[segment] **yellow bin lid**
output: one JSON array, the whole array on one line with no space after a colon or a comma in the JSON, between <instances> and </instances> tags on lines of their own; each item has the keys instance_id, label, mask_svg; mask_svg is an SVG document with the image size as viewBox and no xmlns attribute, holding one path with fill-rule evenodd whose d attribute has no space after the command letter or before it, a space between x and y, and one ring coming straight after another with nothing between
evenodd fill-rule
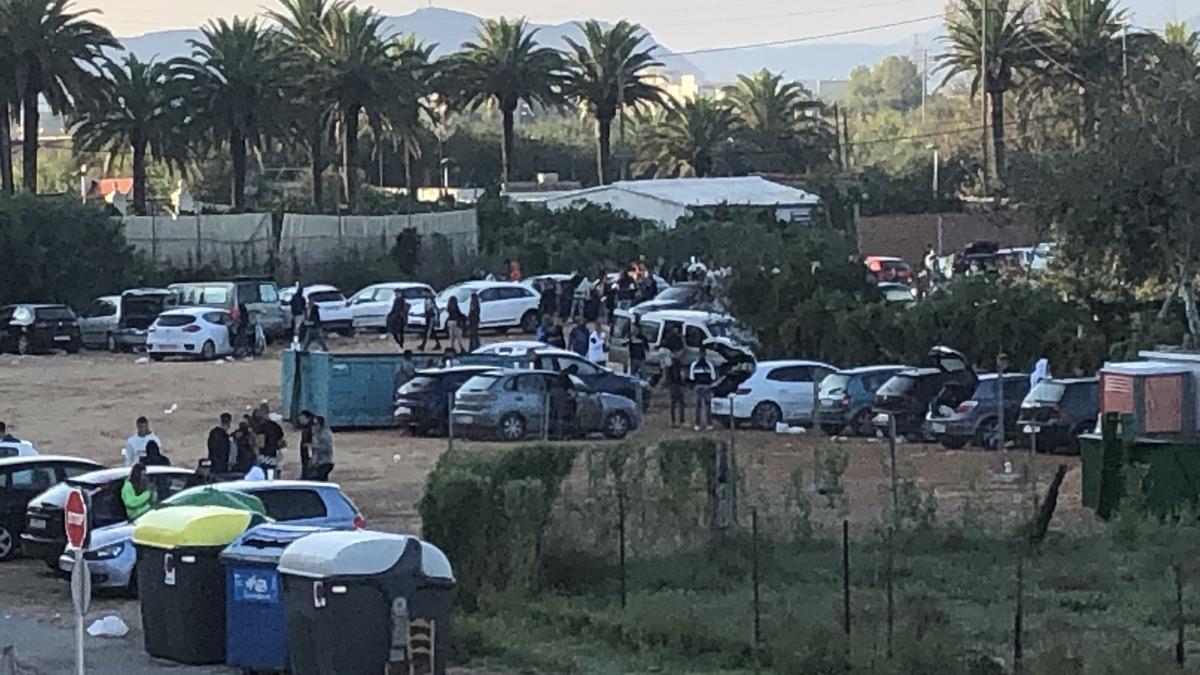
<instances>
[{"instance_id":1,"label":"yellow bin lid","mask_svg":"<svg viewBox=\"0 0 1200 675\"><path fill-rule=\"evenodd\" d=\"M225 546L243 533L250 525L255 514L247 511L215 506L175 506L150 511L137 520L132 539L135 544L167 549L189 547Z\"/></svg>"}]
</instances>

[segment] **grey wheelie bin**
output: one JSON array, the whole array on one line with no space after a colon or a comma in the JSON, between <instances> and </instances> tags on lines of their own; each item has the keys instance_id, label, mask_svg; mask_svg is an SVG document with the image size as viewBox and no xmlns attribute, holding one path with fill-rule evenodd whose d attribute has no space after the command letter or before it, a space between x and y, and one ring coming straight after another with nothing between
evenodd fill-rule
<instances>
[{"instance_id":1,"label":"grey wheelie bin","mask_svg":"<svg viewBox=\"0 0 1200 675\"><path fill-rule=\"evenodd\" d=\"M367 531L315 533L291 544L280 558L278 570L282 580L290 668L295 675L354 675L383 672L386 664L415 664L418 672L444 673L449 633L449 616L454 580L450 563L439 549L414 537Z\"/></svg>"}]
</instances>

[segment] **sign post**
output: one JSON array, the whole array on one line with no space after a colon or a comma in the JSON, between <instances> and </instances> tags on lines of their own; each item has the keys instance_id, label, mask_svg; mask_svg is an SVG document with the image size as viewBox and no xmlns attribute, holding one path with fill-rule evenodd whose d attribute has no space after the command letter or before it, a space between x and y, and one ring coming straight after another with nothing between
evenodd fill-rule
<instances>
[{"instance_id":1,"label":"sign post","mask_svg":"<svg viewBox=\"0 0 1200 675\"><path fill-rule=\"evenodd\" d=\"M73 551L75 559L71 579L71 592L76 621L76 674L81 675L85 674L84 641L84 616L90 607L91 593L90 575L83 554L88 535L88 505L84 494L79 489L72 489L68 495L64 511L65 531L69 550Z\"/></svg>"}]
</instances>

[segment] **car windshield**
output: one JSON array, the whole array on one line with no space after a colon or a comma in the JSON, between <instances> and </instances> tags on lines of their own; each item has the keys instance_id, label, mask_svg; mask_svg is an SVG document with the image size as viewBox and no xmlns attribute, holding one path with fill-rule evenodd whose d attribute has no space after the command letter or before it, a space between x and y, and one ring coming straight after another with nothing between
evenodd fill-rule
<instances>
[{"instance_id":1,"label":"car windshield","mask_svg":"<svg viewBox=\"0 0 1200 675\"><path fill-rule=\"evenodd\" d=\"M453 287L443 290L437 297L437 301L440 306L445 306L451 297L457 298L460 304L469 301L472 292L476 292L474 288L460 286L458 287Z\"/></svg>"},{"instance_id":2,"label":"car windshield","mask_svg":"<svg viewBox=\"0 0 1200 675\"><path fill-rule=\"evenodd\" d=\"M417 376L403 385L399 391L403 393L414 393L433 389L436 382L436 378L425 376Z\"/></svg>"},{"instance_id":3,"label":"car windshield","mask_svg":"<svg viewBox=\"0 0 1200 675\"><path fill-rule=\"evenodd\" d=\"M891 378L880 387L877 391L877 395L882 396L903 396L908 394L915 386L916 382L916 378L908 375L896 375Z\"/></svg>"},{"instance_id":4,"label":"car windshield","mask_svg":"<svg viewBox=\"0 0 1200 675\"><path fill-rule=\"evenodd\" d=\"M157 325L164 327L175 327L184 326L195 322L195 316L184 314L161 314L157 320Z\"/></svg>"},{"instance_id":5,"label":"car windshield","mask_svg":"<svg viewBox=\"0 0 1200 675\"><path fill-rule=\"evenodd\" d=\"M690 301L693 296L699 294L699 287L692 285L682 285L670 287L655 297L654 300L671 301Z\"/></svg>"},{"instance_id":6,"label":"car windshield","mask_svg":"<svg viewBox=\"0 0 1200 675\"><path fill-rule=\"evenodd\" d=\"M1027 396L1027 400L1032 401L1050 403L1057 403L1061 401L1066 391L1066 385L1047 381L1043 381L1034 386Z\"/></svg>"},{"instance_id":7,"label":"car windshield","mask_svg":"<svg viewBox=\"0 0 1200 675\"><path fill-rule=\"evenodd\" d=\"M35 309L35 318L43 320L70 320L75 318L73 313L69 308L63 307L43 307Z\"/></svg>"},{"instance_id":8,"label":"car windshield","mask_svg":"<svg viewBox=\"0 0 1200 675\"><path fill-rule=\"evenodd\" d=\"M467 392L479 392L488 391L500 380L500 376L496 375L477 375L466 381L462 386L460 391Z\"/></svg>"},{"instance_id":9,"label":"car windshield","mask_svg":"<svg viewBox=\"0 0 1200 675\"><path fill-rule=\"evenodd\" d=\"M883 291L884 298L889 301L896 302L902 301L906 302L914 299L912 293L908 289L902 288L888 288Z\"/></svg>"},{"instance_id":10,"label":"car windshield","mask_svg":"<svg viewBox=\"0 0 1200 675\"><path fill-rule=\"evenodd\" d=\"M911 267L907 262L900 260L884 260L886 261L881 261L880 266L882 270L892 270L901 271L911 269Z\"/></svg>"},{"instance_id":11,"label":"car windshield","mask_svg":"<svg viewBox=\"0 0 1200 675\"><path fill-rule=\"evenodd\" d=\"M850 381L850 376L836 373L824 378L820 384L819 393L819 397L823 398L840 396L845 393Z\"/></svg>"},{"instance_id":12,"label":"car windshield","mask_svg":"<svg viewBox=\"0 0 1200 675\"><path fill-rule=\"evenodd\" d=\"M228 302L230 290L229 286L215 285L187 285L172 289L176 297L175 304L183 306L208 305L222 305Z\"/></svg>"},{"instance_id":13,"label":"car windshield","mask_svg":"<svg viewBox=\"0 0 1200 675\"><path fill-rule=\"evenodd\" d=\"M419 287L412 287L410 288L401 289L401 296L407 300L414 300L418 299L423 300L428 296L429 292L427 289Z\"/></svg>"},{"instance_id":14,"label":"car windshield","mask_svg":"<svg viewBox=\"0 0 1200 675\"><path fill-rule=\"evenodd\" d=\"M307 300L311 302L344 302L345 300L343 295L338 291L317 291L307 294Z\"/></svg>"}]
</instances>

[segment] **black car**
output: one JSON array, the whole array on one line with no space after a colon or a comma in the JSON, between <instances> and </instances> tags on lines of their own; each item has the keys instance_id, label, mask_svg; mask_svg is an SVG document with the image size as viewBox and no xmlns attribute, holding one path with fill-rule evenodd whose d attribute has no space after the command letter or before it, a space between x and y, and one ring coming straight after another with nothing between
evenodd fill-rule
<instances>
[{"instance_id":1,"label":"black car","mask_svg":"<svg viewBox=\"0 0 1200 675\"><path fill-rule=\"evenodd\" d=\"M668 310L679 310L705 308L711 306L714 300L705 285L698 282L682 282L673 285L660 293L656 297L633 306L630 311L635 316L640 316L648 312Z\"/></svg>"},{"instance_id":2,"label":"black car","mask_svg":"<svg viewBox=\"0 0 1200 675\"><path fill-rule=\"evenodd\" d=\"M936 400L942 405L956 407L974 392L979 380L976 373L962 354L948 347L936 346L928 354L935 367L904 369L892 376L875 393L872 409L874 414L887 413L895 419L897 435L925 437L925 419L932 403Z\"/></svg>"},{"instance_id":3,"label":"black car","mask_svg":"<svg viewBox=\"0 0 1200 675\"><path fill-rule=\"evenodd\" d=\"M0 459L0 561L9 559L17 552L19 543L26 526L26 510L29 502L47 489L68 479L97 469L101 465L90 460L61 456L40 455L15 457ZM60 518L58 531L63 532L63 526Z\"/></svg>"},{"instance_id":4,"label":"black car","mask_svg":"<svg viewBox=\"0 0 1200 675\"><path fill-rule=\"evenodd\" d=\"M58 558L66 546L63 511L70 488L79 488L91 499L88 513L89 531L128 520L120 492L131 470L127 467L95 470L74 476L34 496L28 503L25 526L21 537L27 555L45 560L52 567L57 567ZM165 499L187 487L188 480L193 474L193 470L166 466L147 466L147 478L157 500Z\"/></svg>"},{"instance_id":5,"label":"black car","mask_svg":"<svg viewBox=\"0 0 1200 675\"><path fill-rule=\"evenodd\" d=\"M638 378L616 372L593 363L573 352L551 348L544 350L536 350L537 361L534 365L535 369L557 372L562 372L571 369L573 374L583 381L593 391L618 395L635 401L639 401L639 388L643 410L648 409L651 397L651 390L648 383ZM527 357L520 367L529 368Z\"/></svg>"},{"instance_id":6,"label":"black car","mask_svg":"<svg viewBox=\"0 0 1200 675\"><path fill-rule=\"evenodd\" d=\"M447 434L451 397L463 383L476 375L494 370L491 366L456 366L449 368L418 371L412 379L398 388L395 400L395 418L398 425L408 429L413 435L428 434Z\"/></svg>"},{"instance_id":7,"label":"black car","mask_svg":"<svg viewBox=\"0 0 1200 675\"><path fill-rule=\"evenodd\" d=\"M1037 448L1041 451L1071 450L1078 453L1077 437L1082 434L1094 429L1099 413L1099 382L1097 377L1071 379L1052 379L1043 381L1034 386L1022 402L1018 424L1023 432L1026 427L1033 426L1037 429Z\"/></svg>"},{"instance_id":8,"label":"black car","mask_svg":"<svg viewBox=\"0 0 1200 675\"><path fill-rule=\"evenodd\" d=\"M66 305L40 304L22 304L0 307L0 352L11 352L19 354L44 353L62 349L72 354L79 352L82 346L80 327L75 313Z\"/></svg>"}]
</instances>

